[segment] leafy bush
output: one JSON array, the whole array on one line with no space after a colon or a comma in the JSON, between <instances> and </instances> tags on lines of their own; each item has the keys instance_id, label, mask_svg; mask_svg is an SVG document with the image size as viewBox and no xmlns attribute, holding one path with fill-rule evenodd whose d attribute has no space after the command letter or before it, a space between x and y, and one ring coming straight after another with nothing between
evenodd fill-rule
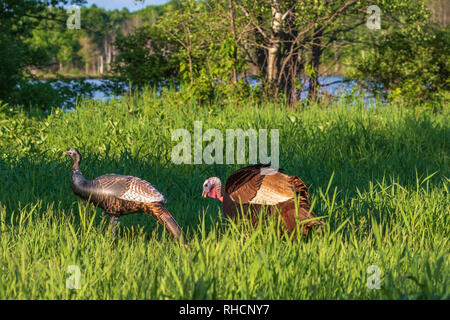
<instances>
[{"instance_id":1,"label":"leafy bush","mask_svg":"<svg viewBox=\"0 0 450 320\"><path fill-rule=\"evenodd\" d=\"M44 82L38 81L33 81L21 80L17 86L12 91L7 101L12 105L19 105L29 108L31 107L42 110L47 111L54 107L59 108L71 108L75 107L77 97L88 99L92 98L95 90L100 90L107 94L117 94L123 92L123 84L115 81L111 81L98 84L81 80L70 80L63 78L55 80L49 80Z\"/></svg>"},{"instance_id":2,"label":"leafy bush","mask_svg":"<svg viewBox=\"0 0 450 320\"><path fill-rule=\"evenodd\" d=\"M175 77L177 68L179 64L169 53L174 50L174 45L167 41L155 27L142 27L135 29L133 33L124 35L118 35L115 44L119 52L113 64L113 71L117 74L120 79L129 81L137 86L150 85L154 86L162 84Z\"/></svg>"},{"instance_id":3,"label":"leafy bush","mask_svg":"<svg viewBox=\"0 0 450 320\"><path fill-rule=\"evenodd\" d=\"M10 100L13 104L18 105L22 105L28 107L35 107L46 110L52 107L59 107L64 105L67 98L68 92L63 92L56 88L52 87L51 82L33 82L21 81L19 87L14 90L11 96Z\"/></svg>"},{"instance_id":4,"label":"leafy bush","mask_svg":"<svg viewBox=\"0 0 450 320\"><path fill-rule=\"evenodd\" d=\"M407 32L397 29L381 37L375 42L368 54L357 62L357 71L352 77L366 80L359 80L366 85L372 92L390 100L398 100L411 106L420 103L442 103L446 95L445 91L449 91L450 77L450 28L443 28L439 30L429 28L425 31L414 33Z\"/></svg>"}]
</instances>

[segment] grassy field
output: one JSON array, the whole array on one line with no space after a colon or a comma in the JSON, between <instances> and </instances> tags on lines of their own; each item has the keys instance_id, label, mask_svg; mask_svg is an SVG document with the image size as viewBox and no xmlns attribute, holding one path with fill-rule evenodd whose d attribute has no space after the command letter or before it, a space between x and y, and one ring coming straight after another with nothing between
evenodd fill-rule
<instances>
[{"instance_id":1,"label":"grassy field","mask_svg":"<svg viewBox=\"0 0 450 320\"><path fill-rule=\"evenodd\" d=\"M358 103L295 110L276 105L257 106L249 102L246 106L208 107L181 104L150 92L105 103L94 101L80 102L73 113L57 111L47 116L12 110L7 106L0 107L0 299L344 299L450 299L449 235L450 231L449 168L450 117L448 107L436 114L419 109L409 110L393 105L365 109ZM195 119L203 122L203 129L280 129L280 165L288 173L298 175L309 186L314 213L325 218L326 227L310 236L292 241L278 237L270 225L256 230L243 237L243 226L226 223L219 202L201 198L202 184L205 178L215 175L224 179L241 165L174 165L171 161L171 150L178 142L170 140L173 129L185 128L192 132ZM189 248L179 247L153 218L140 214L121 217L118 237L113 240L109 232L109 220L100 210L88 205L73 194L69 184L71 163L62 153L70 147L77 147L84 154L81 169L87 179L111 172L138 176L151 182L168 198L167 207L191 239ZM81 287L78 291L66 288L68 265L76 265L80 268ZM377 265L381 272L381 289L368 289L367 283L370 265Z\"/></svg>"}]
</instances>

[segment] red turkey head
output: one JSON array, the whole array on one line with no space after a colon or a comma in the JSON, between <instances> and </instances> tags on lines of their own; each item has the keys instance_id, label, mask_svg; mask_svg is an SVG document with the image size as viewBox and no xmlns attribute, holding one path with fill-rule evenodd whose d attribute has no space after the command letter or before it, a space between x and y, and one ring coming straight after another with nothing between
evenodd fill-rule
<instances>
[{"instance_id":1,"label":"red turkey head","mask_svg":"<svg viewBox=\"0 0 450 320\"><path fill-rule=\"evenodd\" d=\"M217 199L222 202L223 198L222 196L221 185L222 187L221 180L217 177L211 177L207 179L206 179L203 185L203 188L202 197L206 197L209 196L209 197Z\"/></svg>"}]
</instances>

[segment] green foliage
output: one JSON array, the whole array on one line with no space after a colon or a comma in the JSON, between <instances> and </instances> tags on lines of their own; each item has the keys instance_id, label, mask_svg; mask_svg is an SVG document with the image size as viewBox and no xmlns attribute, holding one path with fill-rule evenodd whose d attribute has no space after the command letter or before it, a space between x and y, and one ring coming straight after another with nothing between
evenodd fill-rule
<instances>
[{"instance_id":1,"label":"green foliage","mask_svg":"<svg viewBox=\"0 0 450 320\"><path fill-rule=\"evenodd\" d=\"M427 33L422 37L412 38L401 32L394 32L386 36L367 54L366 58L360 61L358 67L358 77L365 77L373 90L382 94L391 99L400 99L407 104L412 105L432 100L436 97L437 93L449 90L450 67L450 29Z\"/></svg>"},{"instance_id":2,"label":"green foliage","mask_svg":"<svg viewBox=\"0 0 450 320\"><path fill-rule=\"evenodd\" d=\"M114 70L123 80L127 80L139 87L147 85L175 84L184 83L174 98L183 103L193 100L203 104L211 104L220 103L224 105L233 102L240 103L251 95L251 87L244 81L233 83L232 78L233 70L240 74L245 68L244 59L238 53L237 44L231 36L219 28L220 24L212 16L214 11L203 3L192 1L176 1L167 5L167 12L151 25L136 29L130 34L118 36L116 42L119 54L114 64Z\"/></svg>"},{"instance_id":3,"label":"green foliage","mask_svg":"<svg viewBox=\"0 0 450 320\"><path fill-rule=\"evenodd\" d=\"M220 79L223 81L230 80L233 68L239 73L244 69L244 60L236 61L235 57L237 54L237 45L233 38L229 34L224 40L219 43L211 43L209 50L209 59L211 77L214 79ZM236 62L238 63L236 66Z\"/></svg>"},{"instance_id":4,"label":"green foliage","mask_svg":"<svg viewBox=\"0 0 450 320\"><path fill-rule=\"evenodd\" d=\"M167 41L158 28L152 27L143 27L135 30L132 34L122 35L118 35L115 43L119 54L116 58L113 67L113 71L117 73L119 79L130 81L133 84L141 87L145 85L159 85L169 82L175 75L175 70L177 67L177 61L169 53L174 47L173 43Z\"/></svg>"},{"instance_id":5,"label":"green foliage","mask_svg":"<svg viewBox=\"0 0 450 320\"><path fill-rule=\"evenodd\" d=\"M381 96L386 99L398 101L406 106L412 106L426 103L432 106L440 108L443 103L449 103L442 98L448 95L450 72L450 28L446 27L441 28L427 20L431 13L426 9L423 1L415 1L411 3L405 3L390 6L386 5L385 11L397 12L400 19L394 23L382 24L382 30L374 30L366 33L370 41L362 47L364 54L358 54L353 61L355 69L351 76L369 88L371 92Z\"/></svg>"},{"instance_id":6,"label":"green foliage","mask_svg":"<svg viewBox=\"0 0 450 320\"><path fill-rule=\"evenodd\" d=\"M7 63L0 63L0 99L7 100L9 96L14 89L17 85L22 76L22 69L26 66L26 62L24 58L26 48L21 47L13 38L5 34L0 33L0 61L7 61Z\"/></svg>"},{"instance_id":7,"label":"green foliage","mask_svg":"<svg viewBox=\"0 0 450 320\"><path fill-rule=\"evenodd\" d=\"M49 68L46 66L49 65L60 63L63 67L72 64L74 65L79 63L81 59L77 55L77 51L80 50L78 39L78 37L84 33L79 30L69 30L65 24L60 22L67 18L65 10L48 10L50 12L56 15L58 20L43 20L39 21L35 28L31 31L31 36L25 40L34 51L39 51L43 55L42 64L43 69Z\"/></svg>"},{"instance_id":8,"label":"green foliage","mask_svg":"<svg viewBox=\"0 0 450 320\"><path fill-rule=\"evenodd\" d=\"M69 109L75 107L77 98L91 99L95 91L101 91L106 95L123 94L123 85L115 82L107 82L99 85L82 80L73 80L62 78L56 80L38 81L21 81L16 89L11 92L9 99L9 104L21 107L25 107L26 110L31 111L31 109L38 109L42 111L50 112L52 108L64 108Z\"/></svg>"},{"instance_id":9,"label":"green foliage","mask_svg":"<svg viewBox=\"0 0 450 320\"><path fill-rule=\"evenodd\" d=\"M61 10L55 9L49 9L48 6L59 8L70 3L80 4L85 1L78 0L26 1L4 0L0 3L0 49L0 57L2 64L0 67L0 99L9 102L14 102L15 97L20 96L20 88L24 88L24 82L31 78L29 69L42 67L49 63L49 52L56 49L44 44L46 39L32 38L35 35L43 36L39 25L45 21L53 20L57 19ZM46 89L45 95L37 99L42 101L49 93ZM39 89L33 92L39 94ZM55 42L49 41L54 46Z\"/></svg>"},{"instance_id":10,"label":"green foliage","mask_svg":"<svg viewBox=\"0 0 450 320\"><path fill-rule=\"evenodd\" d=\"M408 110L394 104L378 104L369 110L358 100L328 108L307 107L301 110L287 109L282 105L249 101L244 105L213 105L201 108L195 100L180 107L173 91L161 95L154 91L143 91L141 95L134 93L110 102L83 101L71 112L56 110L46 117L33 116L0 103L0 276L0 299L356 299L449 299L449 266L450 204L448 190L449 109L434 113L419 108ZM186 128L193 135L193 120L203 121L203 132L214 127L224 134L226 129L253 128L280 129L280 164L288 173L300 176L310 188L313 211L326 220L326 228L304 239L289 240L277 236L273 223L243 234L245 225L226 223L219 202L200 197L202 182L209 176L225 177L243 165L175 165L171 163L171 150L177 142L171 140L171 133L178 128ZM121 217L117 240L110 239L108 217L75 196L69 186L70 162L62 153L69 147L78 147L83 154L82 171L89 178L112 172L140 176L155 185L168 198L167 207L191 238L189 248L180 248L153 218L143 215ZM79 265L81 273L81 290L66 289L67 265ZM370 290L366 287L369 265L378 265L381 270L381 290Z\"/></svg>"},{"instance_id":11,"label":"green foliage","mask_svg":"<svg viewBox=\"0 0 450 320\"><path fill-rule=\"evenodd\" d=\"M20 95L18 83L32 79L29 72L57 79L58 73L73 77L84 77L89 74L101 77L115 76L138 87L187 84L191 87L178 95L181 102L194 100L203 104L241 103L258 92L259 98L292 101L310 80L316 90L321 85L313 80L332 69L339 72L343 66L350 76L368 87L371 92L408 105L426 103L435 109L448 102L449 54L449 27L440 29L433 25L431 13L426 7L426 0L384 0L377 3L381 10L381 30L369 30L365 23L368 17L365 11L372 2L359 0L350 5L346 0L332 1L281 1L269 2L261 0L232 1L233 15L227 1L212 1L176 0L160 6L149 6L133 14L126 10L105 10L94 5L81 8L82 30L68 30L65 24L67 14L62 5L81 1L49 1L41 2L4 0L6 10L1 11L0 57L5 62L0 68L0 99L14 103ZM277 50L274 76L268 80L268 48ZM249 77L258 78L260 85L253 92L246 82L237 83L236 79ZM44 90L43 96L35 100L43 102L50 90ZM310 90L312 98L318 91ZM310 104L316 99L307 99ZM54 99L45 104L54 104ZM275 20L274 11L279 15Z\"/></svg>"},{"instance_id":12,"label":"green foliage","mask_svg":"<svg viewBox=\"0 0 450 320\"><path fill-rule=\"evenodd\" d=\"M22 81L18 90L15 90L11 96L11 103L16 105L20 105L28 107L35 107L40 108L44 110L48 110L52 107L60 107L64 105L70 95L71 91L67 91L63 92L58 88L53 88L51 82L34 82Z\"/></svg>"}]
</instances>

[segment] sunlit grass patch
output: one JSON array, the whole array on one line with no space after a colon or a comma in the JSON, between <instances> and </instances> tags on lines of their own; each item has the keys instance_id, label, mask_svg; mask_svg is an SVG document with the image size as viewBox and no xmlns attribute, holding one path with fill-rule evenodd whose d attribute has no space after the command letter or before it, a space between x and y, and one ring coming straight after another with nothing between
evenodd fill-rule
<instances>
[{"instance_id":1,"label":"sunlit grass patch","mask_svg":"<svg viewBox=\"0 0 450 320\"><path fill-rule=\"evenodd\" d=\"M142 94L105 103L93 101L82 102L71 112L56 111L49 116L31 116L25 112L1 111L0 123L0 298L5 299L305 299L374 299L449 298L449 220L450 204L448 190L449 120L447 111L438 114L419 110L403 110L399 105L378 106L372 109L342 104L327 108L288 109L276 104L217 107L181 106L148 90ZM297 175L309 186L314 213L326 221L325 227L304 238L289 239L278 234L275 220L255 230L225 220L219 202L201 198L202 182L211 175L225 178L242 165L174 165L171 161L171 151L176 142L170 139L173 129L184 128L191 131L195 120L202 121L204 129L266 128L280 130L280 165L287 173ZM189 247L180 247L151 217L141 214L122 217L116 240L110 236L108 216L74 196L69 184L70 163L62 154L68 147L76 147L83 153L82 172L88 178L111 172L138 176L153 183L168 199L167 207L190 238ZM80 290L70 290L66 286L70 264L80 268ZM370 265L377 265L381 272L381 289L368 289L367 283Z\"/></svg>"}]
</instances>

